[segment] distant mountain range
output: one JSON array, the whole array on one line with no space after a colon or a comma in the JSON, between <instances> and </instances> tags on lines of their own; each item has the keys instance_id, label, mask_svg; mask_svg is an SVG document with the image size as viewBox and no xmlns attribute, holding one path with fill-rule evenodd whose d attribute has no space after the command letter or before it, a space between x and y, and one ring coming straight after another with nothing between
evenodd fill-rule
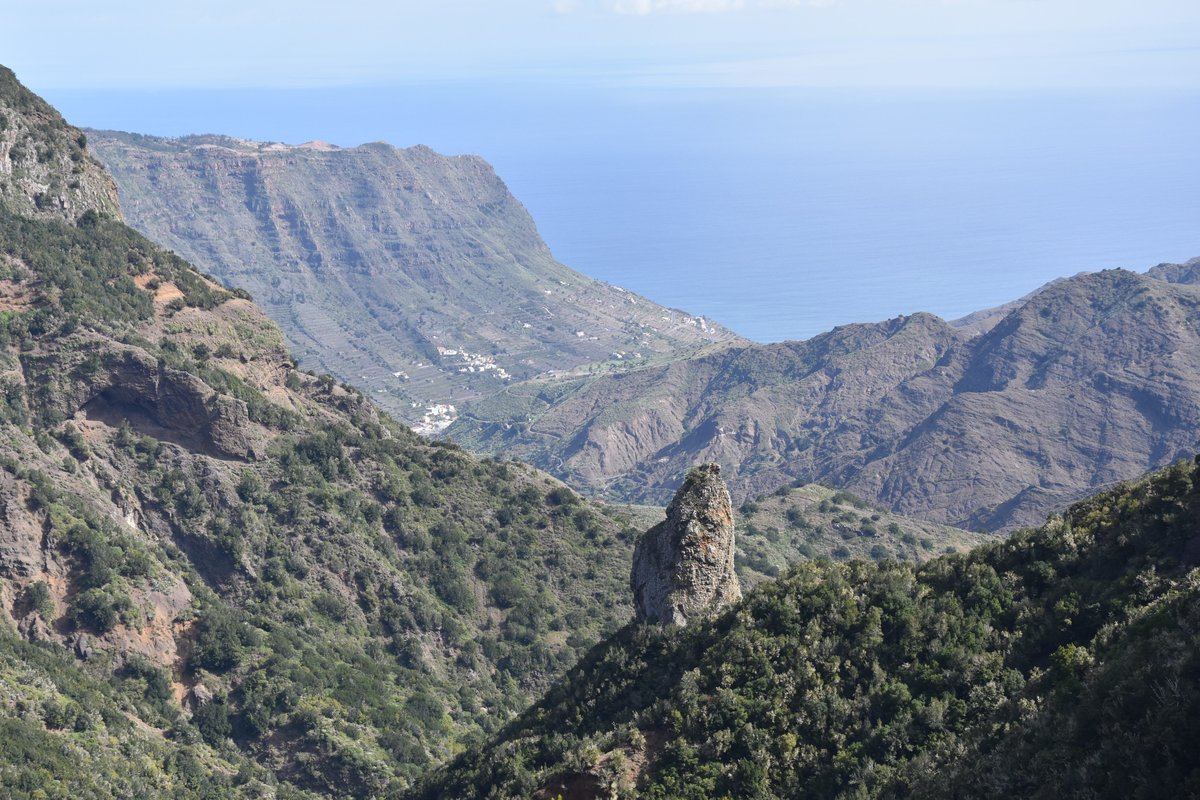
<instances>
[{"instance_id":1,"label":"distant mountain range","mask_svg":"<svg viewBox=\"0 0 1200 800\"><path fill-rule=\"evenodd\" d=\"M617 375L531 382L475 404L447 433L473 450L516 455L600 494L659 504L667 499L688 465L707 460L721 463L735 497L750 497L790 483L827 482L906 514L974 529L994 530L1041 521L1046 514L1107 484L1141 474L1200 448L1200 288L1194 285L1198 261L1138 274L1117 269L1054 281L1022 302L952 324L925 313L879 323L843 326L803 342L738 346Z\"/></svg>"},{"instance_id":2,"label":"distant mountain range","mask_svg":"<svg viewBox=\"0 0 1200 800\"><path fill-rule=\"evenodd\" d=\"M420 146L402 150L380 142L347 149L316 142L296 146L208 136L167 139L105 131L88 131L92 148L116 178L124 213L133 227L230 285L247 289L280 326L303 366L331 374L358 387L398 417L435 428L453 416L443 411L427 415L428 406L461 405L518 381L553 371L649 362L717 342L742 342L734 333L704 319L661 306L625 290L584 276L555 261L528 214L486 162L473 156L446 157Z\"/></svg>"}]
</instances>

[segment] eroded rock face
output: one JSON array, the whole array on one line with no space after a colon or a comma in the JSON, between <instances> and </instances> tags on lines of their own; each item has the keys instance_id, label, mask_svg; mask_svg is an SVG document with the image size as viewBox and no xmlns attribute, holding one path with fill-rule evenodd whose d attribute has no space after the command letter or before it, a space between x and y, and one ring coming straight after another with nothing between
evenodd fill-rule
<instances>
[{"instance_id":1,"label":"eroded rock face","mask_svg":"<svg viewBox=\"0 0 1200 800\"><path fill-rule=\"evenodd\" d=\"M22 363L25 373L54 387L38 396L51 418L68 419L82 411L87 417L104 421L116 428L125 419L138 431L181 446L189 450L228 459L254 460L263 456L266 448L259 430L251 423L245 401L215 391L196 375L167 367L142 348L116 345L100 337L81 338L79 348L24 356ZM87 346L103 366L90 375L81 372L82 348Z\"/></svg>"},{"instance_id":2,"label":"eroded rock face","mask_svg":"<svg viewBox=\"0 0 1200 800\"><path fill-rule=\"evenodd\" d=\"M669 625L683 625L693 618L710 614L742 597L734 566L734 529L732 505L728 489L716 464L706 464L692 470L667 509L667 519L645 532L636 545L630 582L635 596L636 617L639 621Z\"/></svg>"}]
</instances>

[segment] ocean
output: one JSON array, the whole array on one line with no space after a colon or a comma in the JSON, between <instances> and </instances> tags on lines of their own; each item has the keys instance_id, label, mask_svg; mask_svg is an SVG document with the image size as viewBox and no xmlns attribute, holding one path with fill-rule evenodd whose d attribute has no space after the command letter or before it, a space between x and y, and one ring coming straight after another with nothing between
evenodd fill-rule
<instances>
[{"instance_id":1,"label":"ocean","mask_svg":"<svg viewBox=\"0 0 1200 800\"><path fill-rule=\"evenodd\" d=\"M1003 91L584 88L535 84L518 88L446 83L439 85L306 90L172 91L44 91L73 124L163 135L210 132L293 143L321 139L345 146L381 139L401 146L424 143L443 153L476 153L488 159L532 214L557 259L580 271L708 318L761 342L806 338L835 326L927 310L949 319L1016 298L1056 277L1116 266L1142 271L1154 264L1200 256L1200 94L1162 91Z\"/></svg>"}]
</instances>

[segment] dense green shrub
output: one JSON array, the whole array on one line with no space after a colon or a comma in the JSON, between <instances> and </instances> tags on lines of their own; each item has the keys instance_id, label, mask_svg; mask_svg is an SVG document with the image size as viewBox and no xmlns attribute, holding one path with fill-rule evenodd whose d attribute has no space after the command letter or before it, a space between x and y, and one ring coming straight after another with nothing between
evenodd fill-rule
<instances>
[{"instance_id":1,"label":"dense green shrub","mask_svg":"<svg viewBox=\"0 0 1200 800\"><path fill-rule=\"evenodd\" d=\"M31 584L26 591L26 602L28 607L36 611L45 621L52 621L55 617L55 605L48 584L44 581L39 580Z\"/></svg>"},{"instance_id":2,"label":"dense green shrub","mask_svg":"<svg viewBox=\"0 0 1200 800\"><path fill-rule=\"evenodd\" d=\"M230 613L218 606L209 609L198 618L195 627L195 639L189 665L194 669L203 669L218 673L227 671L237 666L241 661L243 653L243 632L241 623Z\"/></svg>"},{"instance_id":3,"label":"dense green shrub","mask_svg":"<svg viewBox=\"0 0 1200 800\"><path fill-rule=\"evenodd\" d=\"M119 624L132 622L133 602L123 587L108 584L102 587L91 588L81 592L74 598L71 615L76 624L102 634L111 631Z\"/></svg>"},{"instance_id":4,"label":"dense green shrub","mask_svg":"<svg viewBox=\"0 0 1200 800\"><path fill-rule=\"evenodd\" d=\"M218 745L225 739L229 737L233 730L228 709L224 702L214 701L200 707L193 713L192 722L205 741L211 745Z\"/></svg>"}]
</instances>

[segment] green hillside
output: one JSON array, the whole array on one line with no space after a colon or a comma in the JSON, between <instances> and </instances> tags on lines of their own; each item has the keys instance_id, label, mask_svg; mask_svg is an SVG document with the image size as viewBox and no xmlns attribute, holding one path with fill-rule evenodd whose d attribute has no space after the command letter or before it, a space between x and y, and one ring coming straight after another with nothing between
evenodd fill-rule
<instances>
[{"instance_id":1,"label":"green hillside","mask_svg":"<svg viewBox=\"0 0 1200 800\"><path fill-rule=\"evenodd\" d=\"M253 780L295 791L354 797L399 791L425 769L496 729L535 698L594 642L630 618L625 588L632 535L558 482L525 466L473 458L449 444L428 444L336 380L297 370L278 330L242 291L227 290L121 223L109 196L78 191L65 202L29 212L30 188L8 147L0 176L0 628L33 644L8 646L0 675L0 750L14 755L0 768L4 796L184 796L185 774L197 776L194 796L255 795ZM49 113L6 73L0 85L0 113L23 148L56 153L60 140L82 147L83 137ZM60 162L68 184L77 163L97 186L108 180L85 152L79 161L64 153L38 162L45 170ZM78 771L62 769L83 751Z\"/></svg>"},{"instance_id":2,"label":"green hillside","mask_svg":"<svg viewBox=\"0 0 1200 800\"><path fill-rule=\"evenodd\" d=\"M848 492L813 484L792 488L786 487L742 504L739 510L738 569L743 586L752 586L768 578L780 575L791 565L804 560L823 558L838 560L897 560L919 562L950 552L962 552L996 537L902 516L873 505Z\"/></svg>"},{"instance_id":3,"label":"green hillside","mask_svg":"<svg viewBox=\"0 0 1200 800\"><path fill-rule=\"evenodd\" d=\"M1186 462L1078 504L1040 529L1020 531L1011 539L917 566L901 562L807 562L762 585L716 620L680 629L630 626L599 646L540 702L484 748L471 751L427 781L419 797L574 797L721 798L1184 797L1200 792L1200 587L1200 466Z\"/></svg>"}]
</instances>

